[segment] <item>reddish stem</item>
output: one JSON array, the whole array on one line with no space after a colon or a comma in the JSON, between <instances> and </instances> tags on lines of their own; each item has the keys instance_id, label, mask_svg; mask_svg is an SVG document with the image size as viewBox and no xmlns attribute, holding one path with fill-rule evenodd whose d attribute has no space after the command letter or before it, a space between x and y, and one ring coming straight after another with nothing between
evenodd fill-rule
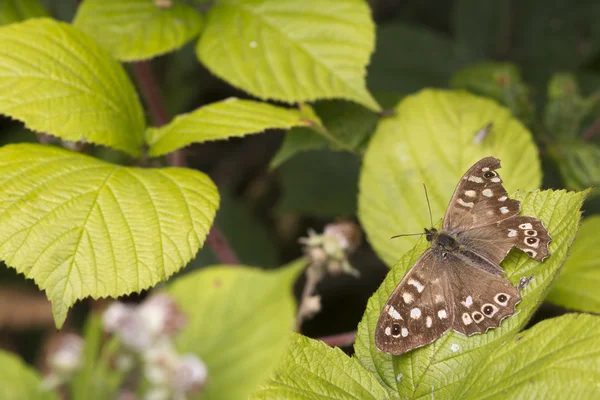
<instances>
[{"instance_id":1,"label":"reddish stem","mask_svg":"<svg viewBox=\"0 0 600 400\"><path fill-rule=\"evenodd\" d=\"M161 126L169 123L169 116L163 103L162 98L158 84L155 79L148 61L140 61L132 64L133 71L139 86L141 94L148 106L153 123L157 126ZM225 264L239 264L238 258L226 239L215 225L213 225L207 238L207 242L211 247L220 261ZM169 165L173 166L182 167L186 166L184 150L180 149L169 154L168 157Z\"/></svg>"},{"instance_id":2,"label":"reddish stem","mask_svg":"<svg viewBox=\"0 0 600 400\"><path fill-rule=\"evenodd\" d=\"M355 331L351 332L343 333L340 334L323 337L317 339L333 347L334 346L341 347L348 346L354 343L356 336L356 332Z\"/></svg>"}]
</instances>

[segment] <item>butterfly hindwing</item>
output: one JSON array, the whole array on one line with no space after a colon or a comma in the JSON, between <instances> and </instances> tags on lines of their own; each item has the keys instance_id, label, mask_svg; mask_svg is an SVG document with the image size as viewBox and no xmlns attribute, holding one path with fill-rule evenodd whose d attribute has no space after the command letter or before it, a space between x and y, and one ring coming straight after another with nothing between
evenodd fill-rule
<instances>
[{"instance_id":1,"label":"butterfly hindwing","mask_svg":"<svg viewBox=\"0 0 600 400\"><path fill-rule=\"evenodd\" d=\"M549 256L549 245L551 238L541 220L528 216L516 216L505 221L502 221L499 225L500 233L499 237L504 236L513 240L513 245L523 251L531 257L537 260L543 260Z\"/></svg>"},{"instance_id":2,"label":"butterfly hindwing","mask_svg":"<svg viewBox=\"0 0 600 400\"><path fill-rule=\"evenodd\" d=\"M520 201L508 198L507 193L502 184L502 180L496 170L500 168L500 160L493 157L486 157L475 164L464 174L456 188L444 217L443 228L449 230L462 231L496 223L518 214L520 210Z\"/></svg>"},{"instance_id":3,"label":"butterfly hindwing","mask_svg":"<svg viewBox=\"0 0 600 400\"><path fill-rule=\"evenodd\" d=\"M458 269L451 269L449 277L451 286L455 318L452 327L455 331L468 336L475 334L485 333L488 329L496 328L500 326L502 320L514 313L516 304L520 302L521 298L518 288L513 286L506 278L491 274L483 270L461 262Z\"/></svg>"},{"instance_id":4,"label":"butterfly hindwing","mask_svg":"<svg viewBox=\"0 0 600 400\"><path fill-rule=\"evenodd\" d=\"M392 354L401 354L413 349L429 344L441 336L451 328L453 316L452 312L451 295L447 283L446 274L442 265L433 255L432 251L428 250L420 258L396 287L386 303L379 318L375 333L375 344L380 351Z\"/></svg>"}]
</instances>

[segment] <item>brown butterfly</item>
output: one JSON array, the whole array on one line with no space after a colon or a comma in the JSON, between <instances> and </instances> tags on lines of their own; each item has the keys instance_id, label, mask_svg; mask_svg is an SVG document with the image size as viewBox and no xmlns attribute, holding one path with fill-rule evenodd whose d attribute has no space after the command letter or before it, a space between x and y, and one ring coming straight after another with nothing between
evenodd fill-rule
<instances>
[{"instance_id":1,"label":"brown butterfly","mask_svg":"<svg viewBox=\"0 0 600 400\"><path fill-rule=\"evenodd\" d=\"M489 156L473 165L462 177L453 195L444 218L442 230L425 229L426 238L431 244L396 287L386 303L379 318L375 333L375 344L380 351L398 355L431 343L451 329L467 336L483 333L490 329L498 327L503 319L513 314L521 298L518 288L513 286L503 275L504 271L499 265L514 245L536 260L544 260L549 254L548 246L551 238L540 220L533 217L518 215L521 208L519 201L508 198L501 179L496 170L500 168L500 160Z\"/></svg>"}]
</instances>

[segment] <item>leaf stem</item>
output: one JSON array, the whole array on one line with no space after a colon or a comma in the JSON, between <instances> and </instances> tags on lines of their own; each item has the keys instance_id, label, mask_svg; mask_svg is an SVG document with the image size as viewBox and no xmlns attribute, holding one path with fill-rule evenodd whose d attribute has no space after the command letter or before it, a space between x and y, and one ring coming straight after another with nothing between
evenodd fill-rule
<instances>
[{"instance_id":1,"label":"leaf stem","mask_svg":"<svg viewBox=\"0 0 600 400\"><path fill-rule=\"evenodd\" d=\"M348 332L329 336L321 337L317 339L333 347L335 346L339 347L343 347L348 346L354 343L356 338L356 331L351 331L353 332Z\"/></svg>"},{"instance_id":2,"label":"leaf stem","mask_svg":"<svg viewBox=\"0 0 600 400\"><path fill-rule=\"evenodd\" d=\"M163 102L159 87L153 74L148 61L142 61L133 63L132 68L141 93L149 108L150 115L154 124L160 126L167 124L170 119ZM235 265L239 264L239 259L231 247L226 239L214 224L211 229L207 238L207 243L213 250L221 263ZM169 165L179 167L186 167L185 152L182 148L173 152L169 153L167 157Z\"/></svg>"}]
</instances>

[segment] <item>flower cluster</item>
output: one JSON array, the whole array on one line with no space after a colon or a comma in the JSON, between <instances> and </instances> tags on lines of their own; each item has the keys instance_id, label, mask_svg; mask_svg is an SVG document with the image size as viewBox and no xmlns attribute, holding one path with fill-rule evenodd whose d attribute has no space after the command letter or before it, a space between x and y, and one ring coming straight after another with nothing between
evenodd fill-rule
<instances>
[{"instance_id":1,"label":"flower cluster","mask_svg":"<svg viewBox=\"0 0 600 400\"><path fill-rule=\"evenodd\" d=\"M192 354L180 354L176 351L172 338L182 329L186 322L186 318L171 298L165 294L158 294L150 297L144 302L139 305L129 305L115 301L103 314L103 324L107 332L113 333L123 346L124 350L117 361L117 365L125 372L134 368L136 360L141 363L141 368L149 387L146 393L146 398L154 400L169 399L186 399L187 395L198 391L203 387L207 378L207 368L199 358Z\"/></svg>"}]
</instances>

